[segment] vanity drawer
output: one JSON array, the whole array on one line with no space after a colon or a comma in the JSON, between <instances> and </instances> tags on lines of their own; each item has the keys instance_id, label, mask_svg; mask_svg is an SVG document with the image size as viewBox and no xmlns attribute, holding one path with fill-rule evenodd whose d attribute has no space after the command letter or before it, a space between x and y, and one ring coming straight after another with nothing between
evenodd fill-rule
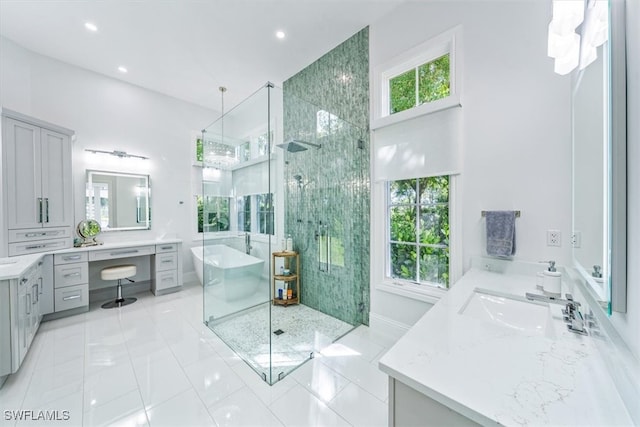
<instances>
[{"instance_id":1,"label":"vanity drawer","mask_svg":"<svg viewBox=\"0 0 640 427\"><path fill-rule=\"evenodd\" d=\"M14 243L9 243L8 252L9 256L16 256L42 252L46 252L69 248L72 246L72 241L69 237L68 239L60 239L44 240L24 242Z\"/></svg>"},{"instance_id":2,"label":"vanity drawer","mask_svg":"<svg viewBox=\"0 0 640 427\"><path fill-rule=\"evenodd\" d=\"M54 254L54 264L57 265L72 263L87 262L88 260L88 255L86 251L75 253Z\"/></svg>"},{"instance_id":3,"label":"vanity drawer","mask_svg":"<svg viewBox=\"0 0 640 427\"><path fill-rule=\"evenodd\" d=\"M89 252L89 261L94 261L112 259L133 257L137 256L141 256L150 255L155 253L155 246L143 246L126 248L98 250Z\"/></svg>"},{"instance_id":4,"label":"vanity drawer","mask_svg":"<svg viewBox=\"0 0 640 427\"><path fill-rule=\"evenodd\" d=\"M156 254L155 259L155 268L157 272L169 270L175 270L177 267L177 253L173 252L174 253L166 253Z\"/></svg>"},{"instance_id":5,"label":"vanity drawer","mask_svg":"<svg viewBox=\"0 0 640 427\"><path fill-rule=\"evenodd\" d=\"M80 285L72 286L58 289L55 289L54 304L55 312L58 312L79 307L88 306L88 284L84 284Z\"/></svg>"},{"instance_id":6,"label":"vanity drawer","mask_svg":"<svg viewBox=\"0 0 640 427\"><path fill-rule=\"evenodd\" d=\"M54 284L54 288L58 289L59 288L88 283L88 262L80 262L82 263L77 263L57 265L54 268L54 273L55 279Z\"/></svg>"},{"instance_id":7,"label":"vanity drawer","mask_svg":"<svg viewBox=\"0 0 640 427\"><path fill-rule=\"evenodd\" d=\"M154 284L153 288L154 294L160 291L178 286L177 274L177 270L172 270L168 271L158 272L154 280Z\"/></svg>"},{"instance_id":8,"label":"vanity drawer","mask_svg":"<svg viewBox=\"0 0 640 427\"><path fill-rule=\"evenodd\" d=\"M176 252L177 250L177 244L173 243L174 244L166 244L156 245L156 253L171 252Z\"/></svg>"},{"instance_id":9,"label":"vanity drawer","mask_svg":"<svg viewBox=\"0 0 640 427\"><path fill-rule=\"evenodd\" d=\"M60 227L58 228L51 228L21 229L8 230L8 239L9 243L20 242L26 242L40 240L60 238L71 238L71 227Z\"/></svg>"}]
</instances>

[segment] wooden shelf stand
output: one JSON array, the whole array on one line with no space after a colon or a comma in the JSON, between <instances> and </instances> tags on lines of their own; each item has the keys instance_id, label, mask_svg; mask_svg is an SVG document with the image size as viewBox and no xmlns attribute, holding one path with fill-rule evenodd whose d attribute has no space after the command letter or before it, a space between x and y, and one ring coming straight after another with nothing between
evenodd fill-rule
<instances>
[{"instance_id":1,"label":"wooden shelf stand","mask_svg":"<svg viewBox=\"0 0 640 427\"><path fill-rule=\"evenodd\" d=\"M300 280L299 276L300 272L300 264L299 253L291 251L272 252L272 262L271 266L272 276L272 291L273 299L272 301L274 305L283 305L285 306L300 303ZM295 283L295 290L291 299L284 299L286 290L283 293L283 299L279 299L276 290L276 281L282 281L290 288ZM275 264L276 258L284 258L284 269L289 269L291 272L292 262L295 257L295 271L293 271L288 275L284 275L276 274Z\"/></svg>"}]
</instances>

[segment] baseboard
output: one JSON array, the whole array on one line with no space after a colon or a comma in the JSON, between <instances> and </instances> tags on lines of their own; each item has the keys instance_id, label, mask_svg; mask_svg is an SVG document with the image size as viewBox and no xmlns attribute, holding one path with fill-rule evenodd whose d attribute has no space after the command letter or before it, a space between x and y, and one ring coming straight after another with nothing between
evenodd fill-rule
<instances>
[{"instance_id":1,"label":"baseboard","mask_svg":"<svg viewBox=\"0 0 640 427\"><path fill-rule=\"evenodd\" d=\"M369 314L369 328L377 332L399 338L405 334L411 327L411 326L384 316L371 312Z\"/></svg>"}]
</instances>

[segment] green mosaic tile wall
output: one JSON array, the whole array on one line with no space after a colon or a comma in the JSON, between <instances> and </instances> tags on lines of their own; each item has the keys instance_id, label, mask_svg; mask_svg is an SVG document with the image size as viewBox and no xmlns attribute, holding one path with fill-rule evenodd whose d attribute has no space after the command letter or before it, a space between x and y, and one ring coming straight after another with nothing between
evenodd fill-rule
<instances>
[{"instance_id":1,"label":"green mosaic tile wall","mask_svg":"<svg viewBox=\"0 0 640 427\"><path fill-rule=\"evenodd\" d=\"M323 145L320 149L314 148L295 153L285 152L285 232L292 235L295 249L301 254L301 285L302 303L354 325L369 322L369 211L370 201L369 160L369 87L368 28L365 28L283 83L284 109L284 141L292 138ZM329 236L328 245L324 234ZM329 252L329 263L325 253Z\"/></svg>"}]
</instances>

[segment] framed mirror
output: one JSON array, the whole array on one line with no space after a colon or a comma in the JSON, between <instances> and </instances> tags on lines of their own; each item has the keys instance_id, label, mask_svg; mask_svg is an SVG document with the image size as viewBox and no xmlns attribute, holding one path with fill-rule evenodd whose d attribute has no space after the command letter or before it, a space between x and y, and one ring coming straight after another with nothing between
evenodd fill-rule
<instances>
[{"instance_id":1,"label":"framed mirror","mask_svg":"<svg viewBox=\"0 0 640 427\"><path fill-rule=\"evenodd\" d=\"M103 232L110 231L150 229L150 179L148 175L91 170L87 170L86 189L86 218L96 220L100 225Z\"/></svg>"},{"instance_id":2,"label":"framed mirror","mask_svg":"<svg viewBox=\"0 0 640 427\"><path fill-rule=\"evenodd\" d=\"M613 311L626 312L626 81L624 0L609 0L609 29L608 40L598 48L598 58L582 70L575 73L573 83L572 122L573 132L573 253L574 265L583 277L595 298L609 315Z\"/></svg>"}]
</instances>

